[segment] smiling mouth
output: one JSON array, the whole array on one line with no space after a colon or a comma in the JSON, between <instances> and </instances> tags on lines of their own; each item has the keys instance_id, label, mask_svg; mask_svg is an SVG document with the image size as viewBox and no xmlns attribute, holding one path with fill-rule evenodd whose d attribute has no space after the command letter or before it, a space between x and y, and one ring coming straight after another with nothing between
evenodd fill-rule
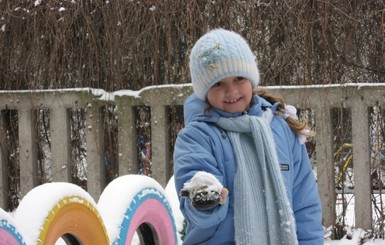
<instances>
[{"instance_id":1,"label":"smiling mouth","mask_svg":"<svg viewBox=\"0 0 385 245\"><path fill-rule=\"evenodd\" d=\"M231 104L234 103L238 102L241 98L242 97L238 98L237 98L229 100L226 100L223 102Z\"/></svg>"}]
</instances>

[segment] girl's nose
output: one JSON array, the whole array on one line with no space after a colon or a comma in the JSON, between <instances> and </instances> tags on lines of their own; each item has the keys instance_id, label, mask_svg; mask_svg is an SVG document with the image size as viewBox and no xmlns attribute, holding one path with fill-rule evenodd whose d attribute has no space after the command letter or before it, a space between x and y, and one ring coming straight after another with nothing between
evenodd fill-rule
<instances>
[{"instance_id":1,"label":"girl's nose","mask_svg":"<svg viewBox=\"0 0 385 245\"><path fill-rule=\"evenodd\" d=\"M230 82L226 84L226 95L230 95L234 94L237 90L236 84L232 82Z\"/></svg>"}]
</instances>

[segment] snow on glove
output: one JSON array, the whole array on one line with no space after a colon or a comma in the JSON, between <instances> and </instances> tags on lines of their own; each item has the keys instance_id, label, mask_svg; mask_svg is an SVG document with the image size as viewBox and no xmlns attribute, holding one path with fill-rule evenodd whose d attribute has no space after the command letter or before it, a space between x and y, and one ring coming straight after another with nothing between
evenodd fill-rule
<instances>
[{"instance_id":1,"label":"snow on glove","mask_svg":"<svg viewBox=\"0 0 385 245\"><path fill-rule=\"evenodd\" d=\"M207 210L211 209L215 207L219 204L223 205L226 201L226 198L228 194L228 190L225 188L223 186L214 175L203 171L198 171L191 179L191 180L185 183L183 188L180 192L181 196L188 197L195 208L199 210Z\"/></svg>"}]
</instances>

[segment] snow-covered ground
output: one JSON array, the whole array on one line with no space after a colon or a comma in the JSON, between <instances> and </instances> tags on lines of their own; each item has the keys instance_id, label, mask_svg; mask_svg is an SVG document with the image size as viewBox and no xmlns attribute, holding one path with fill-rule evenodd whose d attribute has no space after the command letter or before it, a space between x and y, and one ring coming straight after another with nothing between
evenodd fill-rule
<instances>
[{"instance_id":1,"label":"snow-covered ground","mask_svg":"<svg viewBox=\"0 0 385 245\"><path fill-rule=\"evenodd\" d=\"M329 232L326 232L325 239L325 245L356 245L360 244L367 245L371 244L378 245L385 245L385 240L379 239L368 239L368 233L362 229L358 228L351 228L355 226L354 213L354 194L345 194L344 197L341 195L338 196L338 199L342 200L343 197L346 200L344 202L346 206L346 211L345 219L346 229L345 227L347 233L346 237L340 240L331 240L328 237ZM336 210L337 216L344 212L341 202L338 206L337 202ZM378 199L378 195L375 197ZM372 215L375 216L375 214Z\"/></svg>"}]
</instances>

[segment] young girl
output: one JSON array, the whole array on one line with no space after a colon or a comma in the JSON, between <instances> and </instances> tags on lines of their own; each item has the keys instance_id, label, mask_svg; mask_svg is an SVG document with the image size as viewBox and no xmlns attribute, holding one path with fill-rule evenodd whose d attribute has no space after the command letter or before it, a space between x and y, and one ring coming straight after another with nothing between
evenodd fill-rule
<instances>
[{"instance_id":1,"label":"young girl","mask_svg":"<svg viewBox=\"0 0 385 245\"><path fill-rule=\"evenodd\" d=\"M265 92L256 90L259 80L259 73L255 57L246 41L236 33L221 29L217 29L209 32L199 39L192 49L190 57L190 71L194 93L184 103L185 128L178 134L174 154L174 172L176 188L180 194L180 207L187 223L184 244L302 244L317 245L324 243L320 199L305 146L301 140L301 134L307 133L306 124L301 124L286 113L284 101Z\"/></svg>"}]
</instances>

